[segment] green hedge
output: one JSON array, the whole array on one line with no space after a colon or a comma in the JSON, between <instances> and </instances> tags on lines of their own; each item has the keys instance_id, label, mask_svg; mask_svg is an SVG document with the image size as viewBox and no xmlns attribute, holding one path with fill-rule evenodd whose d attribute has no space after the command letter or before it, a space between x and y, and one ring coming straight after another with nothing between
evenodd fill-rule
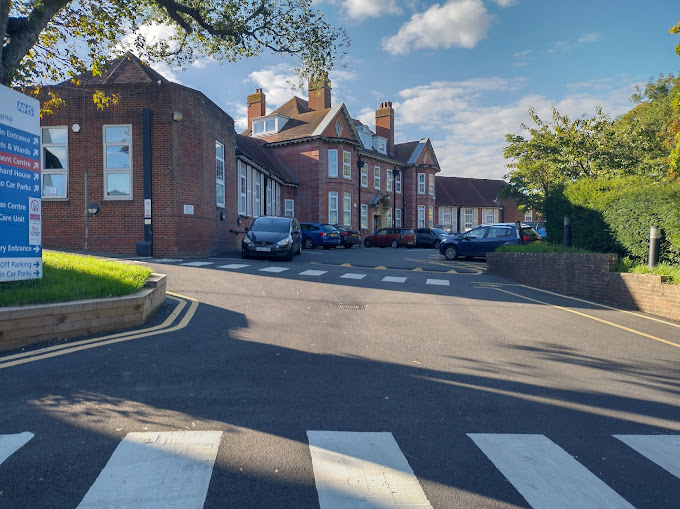
<instances>
[{"instance_id":1,"label":"green hedge","mask_svg":"<svg viewBox=\"0 0 680 509\"><path fill-rule=\"evenodd\" d=\"M658 226L661 231L660 262L680 263L680 184L642 180L637 176L611 180L599 180L585 179L574 182L552 192L545 201L546 228L550 239L561 242L564 216L570 217L571 242L574 246L598 252L611 252L643 261L647 259L649 248L649 232L652 225Z\"/></svg>"}]
</instances>

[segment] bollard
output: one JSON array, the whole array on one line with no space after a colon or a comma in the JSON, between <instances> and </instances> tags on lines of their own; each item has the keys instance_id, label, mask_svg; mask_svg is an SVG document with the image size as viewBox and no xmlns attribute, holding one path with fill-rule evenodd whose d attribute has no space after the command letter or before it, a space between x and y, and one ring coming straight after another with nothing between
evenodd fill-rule
<instances>
[{"instance_id":1,"label":"bollard","mask_svg":"<svg viewBox=\"0 0 680 509\"><path fill-rule=\"evenodd\" d=\"M652 226L650 229L650 234L649 257L648 264L650 269L654 267L658 263L659 259L659 248L661 235L659 230L657 226Z\"/></svg>"},{"instance_id":2,"label":"bollard","mask_svg":"<svg viewBox=\"0 0 680 509\"><path fill-rule=\"evenodd\" d=\"M521 223L520 221L516 221L515 224L516 231L516 235L518 242L518 244L523 245L524 241Z\"/></svg>"},{"instance_id":3,"label":"bollard","mask_svg":"<svg viewBox=\"0 0 680 509\"><path fill-rule=\"evenodd\" d=\"M562 243L564 248L569 247L570 243L570 219L568 216L564 216L563 238Z\"/></svg>"}]
</instances>

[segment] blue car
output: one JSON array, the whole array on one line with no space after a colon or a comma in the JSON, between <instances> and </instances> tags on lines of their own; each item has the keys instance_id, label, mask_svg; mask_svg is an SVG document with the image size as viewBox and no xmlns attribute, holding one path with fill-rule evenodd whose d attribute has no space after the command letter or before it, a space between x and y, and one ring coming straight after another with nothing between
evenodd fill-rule
<instances>
[{"instance_id":1,"label":"blue car","mask_svg":"<svg viewBox=\"0 0 680 509\"><path fill-rule=\"evenodd\" d=\"M300 223L302 239L302 246L306 249L313 249L318 246L322 246L326 250L339 246L341 242L341 237L339 231L333 226L329 224L317 223Z\"/></svg>"},{"instance_id":2,"label":"blue car","mask_svg":"<svg viewBox=\"0 0 680 509\"><path fill-rule=\"evenodd\" d=\"M459 256L470 257L486 257L486 252L492 252L502 245L507 244L519 244L515 223L496 223L498 224L481 225L466 232L449 238L439 244L439 252L449 260L456 260ZM538 241L542 237L530 226L522 223L521 228L522 239L524 243Z\"/></svg>"}]
</instances>

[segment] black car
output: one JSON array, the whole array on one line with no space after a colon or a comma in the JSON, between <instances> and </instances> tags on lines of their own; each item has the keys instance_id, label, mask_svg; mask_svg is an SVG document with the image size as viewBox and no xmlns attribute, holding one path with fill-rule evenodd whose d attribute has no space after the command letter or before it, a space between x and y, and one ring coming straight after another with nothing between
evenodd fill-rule
<instances>
[{"instance_id":1,"label":"black car","mask_svg":"<svg viewBox=\"0 0 680 509\"><path fill-rule=\"evenodd\" d=\"M361 245L361 237L360 232L351 228L350 226L334 225L335 228L339 231L340 235L340 244L345 248L350 248L354 245Z\"/></svg>"},{"instance_id":2,"label":"black car","mask_svg":"<svg viewBox=\"0 0 680 509\"><path fill-rule=\"evenodd\" d=\"M492 252L502 245L507 244L520 244L515 223L497 223L479 226L459 235L449 237L439 245L439 252L449 260L456 260L459 256L470 257L486 257L486 252ZM540 240L540 235L529 225L521 224L521 242L526 243Z\"/></svg>"},{"instance_id":3,"label":"black car","mask_svg":"<svg viewBox=\"0 0 680 509\"><path fill-rule=\"evenodd\" d=\"M439 248L440 243L448 238L449 234L445 230L437 228L419 228L415 230L416 236L416 246Z\"/></svg>"},{"instance_id":4,"label":"black car","mask_svg":"<svg viewBox=\"0 0 680 509\"><path fill-rule=\"evenodd\" d=\"M257 257L281 257L290 261L297 254L301 254L301 240L300 223L296 218L271 216L260 216L254 220L250 227L246 229L246 234L242 241L242 258Z\"/></svg>"}]
</instances>

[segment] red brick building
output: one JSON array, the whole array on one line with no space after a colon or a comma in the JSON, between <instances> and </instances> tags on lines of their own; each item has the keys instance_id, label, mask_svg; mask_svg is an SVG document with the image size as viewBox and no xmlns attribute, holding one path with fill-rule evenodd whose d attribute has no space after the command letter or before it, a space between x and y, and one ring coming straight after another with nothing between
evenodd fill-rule
<instances>
[{"instance_id":1,"label":"red brick building","mask_svg":"<svg viewBox=\"0 0 680 509\"><path fill-rule=\"evenodd\" d=\"M543 220L532 210L524 211L519 209L514 199L510 198L499 198L500 193L509 185L503 180L437 176L435 180L435 185L437 200L436 223L443 227L451 227L456 231L466 231L478 225L499 222L538 222Z\"/></svg>"},{"instance_id":2,"label":"red brick building","mask_svg":"<svg viewBox=\"0 0 680 509\"><path fill-rule=\"evenodd\" d=\"M365 235L377 228L393 225L409 227L434 226L435 189L434 176L440 169L430 139L395 145L394 111L391 102L382 103L376 111L375 132L352 117L344 104L332 105L330 82L326 79L310 82L307 100L295 97L267 115L265 94L259 89L247 98L249 127L242 135L265 142L266 149L272 152L295 176L299 184L296 192L293 212L302 221L324 222L359 227ZM240 215L251 216L251 211L248 207L239 209Z\"/></svg>"}]
</instances>

